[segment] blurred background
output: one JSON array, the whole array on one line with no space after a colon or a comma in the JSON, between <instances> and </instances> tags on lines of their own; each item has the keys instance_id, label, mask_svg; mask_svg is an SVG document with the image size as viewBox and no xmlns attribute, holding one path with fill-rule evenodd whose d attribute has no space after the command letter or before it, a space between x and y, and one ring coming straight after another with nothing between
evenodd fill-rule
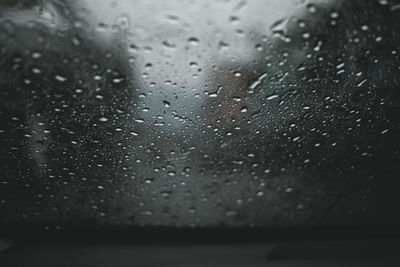
<instances>
[{"instance_id":1,"label":"blurred background","mask_svg":"<svg viewBox=\"0 0 400 267\"><path fill-rule=\"evenodd\" d=\"M236 0L202 1L112 0L24 1L0 1L0 223L6 225L26 223L39 225L46 229L61 229L65 226L100 226L239 227L370 225L379 224L399 224L400 104L399 100L400 62L399 56L400 38L400 2L387 0L371 1Z\"/></svg>"}]
</instances>

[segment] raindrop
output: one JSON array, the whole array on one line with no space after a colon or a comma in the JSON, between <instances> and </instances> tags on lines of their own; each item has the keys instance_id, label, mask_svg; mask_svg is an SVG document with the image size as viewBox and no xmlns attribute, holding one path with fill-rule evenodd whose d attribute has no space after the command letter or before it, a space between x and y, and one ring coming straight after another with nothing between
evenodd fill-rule
<instances>
[{"instance_id":1,"label":"raindrop","mask_svg":"<svg viewBox=\"0 0 400 267\"><path fill-rule=\"evenodd\" d=\"M345 63L341 63L337 65L336 68L339 69L343 68L345 65Z\"/></svg>"},{"instance_id":2,"label":"raindrop","mask_svg":"<svg viewBox=\"0 0 400 267\"><path fill-rule=\"evenodd\" d=\"M252 92L253 92L256 87L267 77L267 73L265 73L263 74L253 82L251 83L249 87L251 93Z\"/></svg>"},{"instance_id":3,"label":"raindrop","mask_svg":"<svg viewBox=\"0 0 400 267\"><path fill-rule=\"evenodd\" d=\"M187 39L189 40L187 41L191 44L189 45L195 46L199 44L199 39L195 37L191 37Z\"/></svg>"},{"instance_id":4,"label":"raindrop","mask_svg":"<svg viewBox=\"0 0 400 267\"><path fill-rule=\"evenodd\" d=\"M221 92L222 88L222 86L218 86L217 91L209 94L208 96L212 98L213 98L217 97L220 92Z\"/></svg>"},{"instance_id":5,"label":"raindrop","mask_svg":"<svg viewBox=\"0 0 400 267\"><path fill-rule=\"evenodd\" d=\"M362 31L368 31L369 29L370 28L366 25L362 25L361 28Z\"/></svg>"},{"instance_id":6,"label":"raindrop","mask_svg":"<svg viewBox=\"0 0 400 267\"><path fill-rule=\"evenodd\" d=\"M125 79L123 78L115 78L112 80L114 84L115 82L116 84L121 82Z\"/></svg>"},{"instance_id":7,"label":"raindrop","mask_svg":"<svg viewBox=\"0 0 400 267\"><path fill-rule=\"evenodd\" d=\"M236 71L234 73L235 78L236 77L241 77L242 74L240 73L242 72Z\"/></svg>"},{"instance_id":8,"label":"raindrop","mask_svg":"<svg viewBox=\"0 0 400 267\"><path fill-rule=\"evenodd\" d=\"M72 42L75 46L79 46L80 44L80 40L76 37L74 37L72 38Z\"/></svg>"},{"instance_id":9,"label":"raindrop","mask_svg":"<svg viewBox=\"0 0 400 267\"><path fill-rule=\"evenodd\" d=\"M357 87L361 87L367 80L368 79L366 79L362 80L359 84L358 82Z\"/></svg>"},{"instance_id":10,"label":"raindrop","mask_svg":"<svg viewBox=\"0 0 400 267\"><path fill-rule=\"evenodd\" d=\"M32 54L32 58L33 58L37 59L42 57L42 53L40 52L33 52Z\"/></svg>"},{"instance_id":11,"label":"raindrop","mask_svg":"<svg viewBox=\"0 0 400 267\"><path fill-rule=\"evenodd\" d=\"M168 176L175 176L176 174L176 172L174 171L169 171L168 174Z\"/></svg>"},{"instance_id":12,"label":"raindrop","mask_svg":"<svg viewBox=\"0 0 400 267\"><path fill-rule=\"evenodd\" d=\"M229 48L229 44L225 42L221 41L219 43L219 49L225 51L223 50L228 50Z\"/></svg>"},{"instance_id":13,"label":"raindrop","mask_svg":"<svg viewBox=\"0 0 400 267\"><path fill-rule=\"evenodd\" d=\"M285 189L285 192L288 193L292 193L293 192L293 188L289 187Z\"/></svg>"},{"instance_id":14,"label":"raindrop","mask_svg":"<svg viewBox=\"0 0 400 267\"><path fill-rule=\"evenodd\" d=\"M379 4L382 5L387 5L388 3L388 1L386 0L379 0Z\"/></svg>"},{"instance_id":15,"label":"raindrop","mask_svg":"<svg viewBox=\"0 0 400 267\"><path fill-rule=\"evenodd\" d=\"M171 49L176 47L176 45L172 43L167 41L163 41L162 45L163 43L163 47L164 46Z\"/></svg>"},{"instance_id":16,"label":"raindrop","mask_svg":"<svg viewBox=\"0 0 400 267\"><path fill-rule=\"evenodd\" d=\"M266 98L267 100L271 100L280 97L276 94L272 94L274 95L271 95Z\"/></svg>"},{"instance_id":17,"label":"raindrop","mask_svg":"<svg viewBox=\"0 0 400 267\"><path fill-rule=\"evenodd\" d=\"M338 18L339 16L338 12L333 12L330 14L331 18Z\"/></svg>"},{"instance_id":18,"label":"raindrop","mask_svg":"<svg viewBox=\"0 0 400 267\"><path fill-rule=\"evenodd\" d=\"M140 118L137 118L133 120L137 121L135 122L141 123L145 122L145 120Z\"/></svg>"},{"instance_id":19,"label":"raindrop","mask_svg":"<svg viewBox=\"0 0 400 267\"><path fill-rule=\"evenodd\" d=\"M308 9L310 13L315 13L317 9L316 10L316 6L312 4L308 4L307 6L307 10Z\"/></svg>"},{"instance_id":20,"label":"raindrop","mask_svg":"<svg viewBox=\"0 0 400 267\"><path fill-rule=\"evenodd\" d=\"M67 78L61 75L55 75L55 79L60 82L64 82L67 81Z\"/></svg>"},{"instance_id":21,"label":"raindrop","mask_svg":"<svg viewBox=\"0 0 400 267\"><path fill-rule=\"evenodd\" d=\"M164 100L163 103L165 108L166 107L170 107L170 102Z\"/></svg>"},{"instance_id":22,"label":"raindrop","mask_svg":"<svg viewBox=\"0 0 400 267\"><path fill-rule=\"evenodd\" d=\"M258 50L260 52L264 50L262 49L264 49L262 45L258 44L255 46L257 52Z\"/></svg>"},{"instance_id":23,"label":"raindrop","mask_svg":"<svg viewBox=\"0 0 400 267\"><path fill-rule=\"evenodd\" d=\"M233 210L228 210L230 211L226 211L225 215L229 217L232 217L237 215L237 212Z\"/></svg>"},{"instance_id":24,"label":"raindrop","mask_svg":"<svg viewBox=\"0 0 400 267\"><path fill-rule=\"evenodd\" d=\"M32 71L34 74L40 74L41 72L41 70L37 68L33 68Z\"/></svg>"}]
</instances>

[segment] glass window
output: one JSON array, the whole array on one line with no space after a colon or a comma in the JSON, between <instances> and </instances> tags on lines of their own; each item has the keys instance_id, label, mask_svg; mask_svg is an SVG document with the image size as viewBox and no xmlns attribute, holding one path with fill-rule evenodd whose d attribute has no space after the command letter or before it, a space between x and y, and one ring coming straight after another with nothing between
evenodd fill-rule
<instances>
[{"instance_id":1,"label":"glass window","mask_svg":"<svg viewBox=\"0 0 400 267\"><path fill-rule=\"evenodd\" d=\"M118 0L20 1L0 0L0 223L36 222L51 227L61 227L66 224L196 227L207 226L297 226L399 223L400 106L400 27L400 5L388 0L370 1L234 0L204 1Z\"/></svg>"}]
</instances>

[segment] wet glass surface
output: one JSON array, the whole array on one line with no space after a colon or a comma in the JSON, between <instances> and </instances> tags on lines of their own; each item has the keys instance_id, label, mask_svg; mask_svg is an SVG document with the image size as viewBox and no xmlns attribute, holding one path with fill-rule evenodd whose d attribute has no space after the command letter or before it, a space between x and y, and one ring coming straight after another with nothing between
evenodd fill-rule
<instances>
[{"instance_id":1,"label":"wet glass surface","mask_svg":"<svg viewBox=\"0 0 400 267\"><path fill-rule=\"evenodd\" d=\"M57 227L67 224L182 226L272 226L399 223L400 109L399 94L400 70L400 1L302 1L298 0L248 1L102 1L87 0L67 1L2 1L0 5L0 223L36 222Z\"/></svg>"}]
</instances>

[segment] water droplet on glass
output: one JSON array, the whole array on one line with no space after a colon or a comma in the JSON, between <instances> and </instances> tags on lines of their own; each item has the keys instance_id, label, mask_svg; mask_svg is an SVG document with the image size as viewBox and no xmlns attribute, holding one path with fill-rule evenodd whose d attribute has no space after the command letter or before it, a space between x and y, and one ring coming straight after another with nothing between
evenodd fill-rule
<instances>
[{"instance_id":1,"label":"water droplet on glass","mask_svg":"<svg viewBox=\"0 0 400 267\"><path fill-rule=\"evenodd\" d=\"M74 37L72 38L72 42L75 46L79 46L80 44L80 40L76 37Z\"/></svg>"},{"instance_id":2,"label":"water droplet on glass","mask_svg":"<svg viewBox=\"0 0 400 267\"><path fill-rule=\"evenodd\" d=\"M219 49L223 51L229 50L229 44L225 42L221 41L219 43Z\"/></svg>"},{"instance_id":3,"label":"water droplet on glass","mask_svg":"<svg viewBox=\"0 0 400 267\"><path fill-rule=\"evenodd\" d=\"M41 70L37 68L33 68L32 71L34 74L40 74L41 72Z\"/></svg>"},{"instance_id":4,"label":"water droplet on glass","mask_svg":"<svg viewBox=\"0 0 400 267\"><path fill-rule=\"evenodd\" d=\"M188 38L188 41L190 45L195 46L199 44L199 39L195 37L192 37Z\"/></svg>"},{"instance_id":5,"label":"water droplet on glass","mask_svg":"<svg viewBox=\"0 0 400 267\"><path fill-rule=\"evenodd\" d=\"M176 172L174 171L168 171L168 176L175 176L176 174Z\"/></svg>"},{"instance_id":6,"label":"water droplet on glass","mask_svg":"<svg viewBox=\"0 0 400 267\"><path fill-rule=\"evenodd\" d=\"M308 11L311 13L315 13L317 10L316 6L312 4L308 4L307 7Z\"/></svg>"},{"instance_id":7,"label":"water droplet on glass","mask_svg":"<svg viewBox=\"0 0 400 267\"><path fill-rule=\"evenodd\" d=\"M170 107L170 102L164 100L163 103L165 108L166 107Z\"/></svg>"},{"instance_id":8,"label":"water droplet on glass","mask_svg":"<svg viewBox=\"0 0 400 267\"><path fill-rule=\"evenodd\" d=\"M274 94L272 95L271 95L266 98L267 100L271 100L280 97L278 95Z\"/></svg>"},{"instance_id":9,"label":"water droplet on glass","mask_svg":"<svg viewBox=\"0 0 400 267\"><path fill-rule=\"evenodd\" d=\"M64 82L67 81L67 78L61 75L55 75L55 79L60 82Z\"/></svg>"},{"instance_id":10,"label":"water droplet on glass","mask_svg":"<svg viewBox=\"0 0 400 267\"><path fill-rule=\"evenodd\" d=\"M249 87L251 93L252 92L253 92L256 87L267 77L267 73L265 73L263 74L256 79L256 80L251 83Z\"/></svg>"},{"instance_id":11,"label":"water droplet on glass","mask_svg":"<svg viewBox=\"0 0 400 267\"><path fill-rule=\"evenodd\" d=\"M125 79L123 78L115 78L112 80L114 84L115 82L116 84L121 82Z\"/></svg>"},{"instance_id":12,"label":"water droplet on glass","mask_svg":"<svg viewBox=\"0 0 400 267\"><path fill-rule=\"evenodd\" d=\"M33 52L32 54L32 58L37 59L42 57L42 53L40 52Z\"/></svg>"},{"instance_id":13,"label":"water droplet on glass","mask_svg":"<svg viewBox=\"0 0 400 267\"><path fill-rule=\"evenodd\" d=\"M225 214L226 216L231 217L238 215L237 214L237 212L233 210L228 210L230 211L226 211Z\"/></svg>"}]
</instances>

